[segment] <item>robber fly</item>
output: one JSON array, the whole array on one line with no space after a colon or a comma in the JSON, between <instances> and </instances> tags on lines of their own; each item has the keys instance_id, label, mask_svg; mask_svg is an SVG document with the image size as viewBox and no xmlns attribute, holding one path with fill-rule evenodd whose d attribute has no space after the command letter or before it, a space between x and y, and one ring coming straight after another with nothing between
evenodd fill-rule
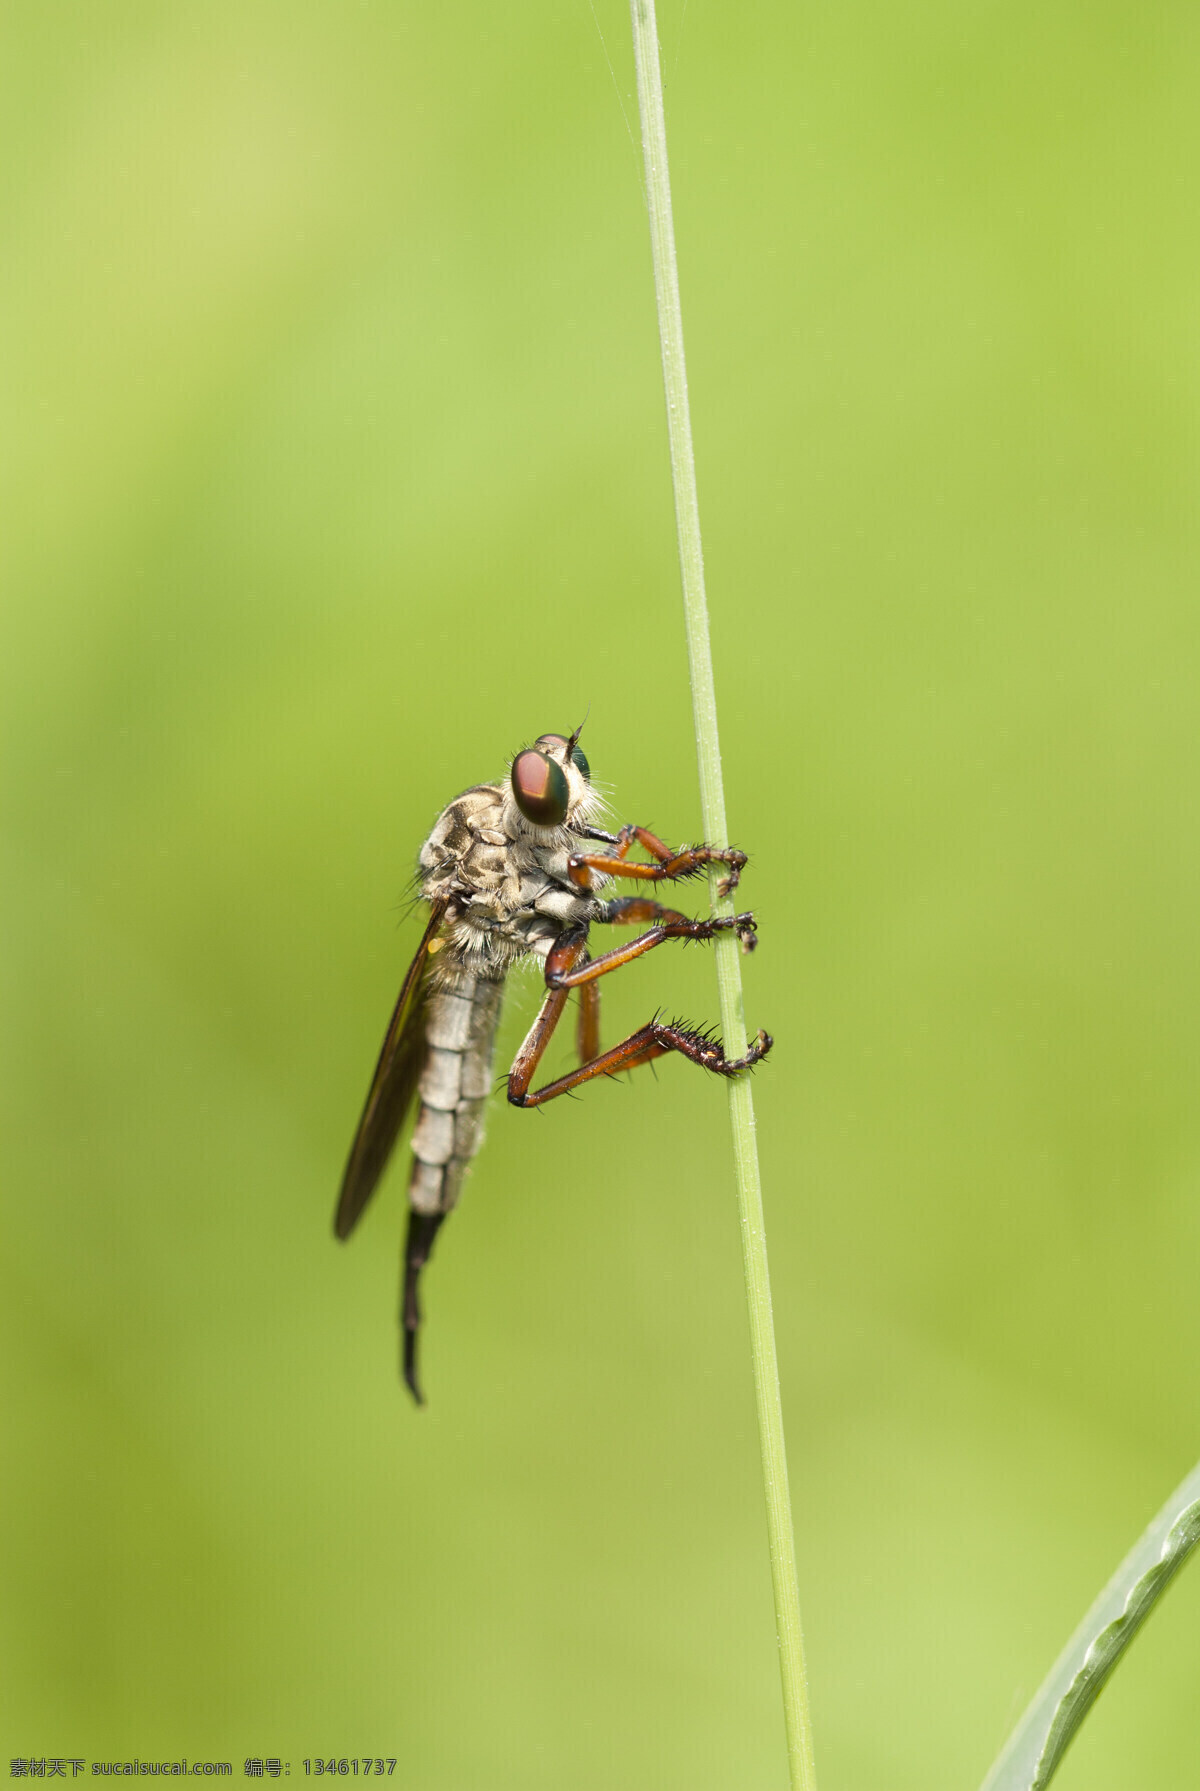
<instances>
[{"instance_id":1,"label":"robber fly","mask_svg":"<svg viewBox=\"0 0 1200 1791\"><path fill-rule=\"evenodd\" d=\"M576 730L569 738L548 733L514 758L508 782L477 785L456 798L439 817L419 856L418 884L430 917L391 1018L346 1167L335 1217L336 1236L350 1235L384 1170L414 1095L420 1105L413 1138L402 1311L404 1378L417 1404L424 1403L417 1377L418 1279L481 1140L504 980L513 964L530 956L543 965L547 996L508 1074L507 1099L518 1108L535 1108L597 1077L635 1068L673 1050L709 1070L731 1077L759 1062L773 1042L761 1029L743 1057L730 1060L712 1033L656 1018L608 1051L601 1051L599 979L668 939L705 940L732 929L747 952L756 944L752 913L695 920L643 897L603 900L595 891L614 877L653 883L688 878L713 862L727 867L720 894L734 890L747 857L741 851L698 845L672 851L646 829L629 824L613 835L590 824L601 805ZM579 991L578 1068L534 1090L533 1077L573 989ZM588 929L595 924L649 925L633 942L590 958ZM631 861L627 855L636 841L654 862Z\"/></svg>"}]
</instances>

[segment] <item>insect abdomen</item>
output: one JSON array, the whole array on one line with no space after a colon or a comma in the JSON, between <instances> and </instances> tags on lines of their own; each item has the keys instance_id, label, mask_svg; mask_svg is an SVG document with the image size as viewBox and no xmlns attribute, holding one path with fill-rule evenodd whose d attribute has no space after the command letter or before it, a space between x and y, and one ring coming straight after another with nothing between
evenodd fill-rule
<instances>
[{"instance_id":1,"label":"insect abdomen","mask_svg":"<svg viewBox=\"0 0 1200 1791\"><path fill-rule=\"evenodd\" d=\"M425 1214L445 1213L455 1205L469 1163L483 1141L485 1103L491 1090L493 1046L503 991L502 982L462 975L449 985L436 989L429 998L425 1022L427 1057L418 1086L420 1109L412 1143L413 1161L408 1198L414 1211Z\"/></svg>"}]
</instances>

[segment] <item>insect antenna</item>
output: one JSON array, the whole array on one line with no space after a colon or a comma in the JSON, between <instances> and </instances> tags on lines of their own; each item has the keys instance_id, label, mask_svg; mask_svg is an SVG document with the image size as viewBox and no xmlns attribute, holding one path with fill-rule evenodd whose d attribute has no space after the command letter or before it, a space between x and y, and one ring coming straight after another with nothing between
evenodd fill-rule
<instances>
[{"instance_id":1,"label":"insect antenna","mask_svg":"<svg viewBox=\"0 0 1200 1791\"><path fill-rule=\"evenodd\" d=\"M582 721L571 735L567 743L566 756L568 760L572 757L574 748L579 739L590 714L590 701Z\"/></svg>"}]
</instances>

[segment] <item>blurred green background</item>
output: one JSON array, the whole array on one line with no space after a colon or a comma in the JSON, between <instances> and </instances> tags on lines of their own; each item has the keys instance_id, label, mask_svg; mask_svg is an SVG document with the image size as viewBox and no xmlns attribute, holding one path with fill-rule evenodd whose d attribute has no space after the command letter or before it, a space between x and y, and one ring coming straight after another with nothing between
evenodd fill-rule
<instances>
[{"instance_id":1,"label":"blurred green background","mask_svg":"<svg viewBox=\"0 0 1200 1791\"><path fill-rule=\"evenodd\" d=\"M418 933L399 903L433 815L532 736L590 715L585 747L619 814L686 840L700 827L626 10L616 1L523 5L31 3L7 7L3 179L8 956L4 1746L9 1754L280 1756L390 1754L414 1791L781 1787L786 1780L724 1092L680 1061L532 1117L495 1103L486 1149L427 1278L426 1413L399 1388L394 1318L403 1172L346 1248L331 1241L332 1200L384 1023ZM729 808L763 942L746 972L748 1018L778 1040L756 1089L820 1771L836 1791L972 1788L1086 1604L1200 1448L1200 1046L1196 170L1200 19L1192 5L691 5L660 17ZM1200 1570L1190 1570L1139 1642L1062 1771L1064 1791L1199 1781ZM606 1042L664 1007L715 1020L711 962L665 949L606 986ZM510 1055L537 1001L533 979L514 980L500 1045Z\"/></svg>"}]
</instances>

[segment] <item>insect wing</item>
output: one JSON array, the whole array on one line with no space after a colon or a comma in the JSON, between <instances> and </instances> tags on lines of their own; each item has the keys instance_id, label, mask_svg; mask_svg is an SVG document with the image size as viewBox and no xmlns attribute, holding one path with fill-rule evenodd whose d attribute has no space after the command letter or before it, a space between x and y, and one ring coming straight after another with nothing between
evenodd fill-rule
<instances>
[{"instance_id":1,"label":"insect wing","mask_svg":"<svg viewBox=\"0 0 1200 1791\"><path fill-rule=\"evenodd\" d=\"M410 965L389 1024L346 1167L335 1216L335 1234L346 1239L370 1199L388 1161L417 1086L425 1055L424 1015L428 988L427 976L431 948L443 920L446 903L436 904L423 938Z\"/></svg>"}]
</instances>

